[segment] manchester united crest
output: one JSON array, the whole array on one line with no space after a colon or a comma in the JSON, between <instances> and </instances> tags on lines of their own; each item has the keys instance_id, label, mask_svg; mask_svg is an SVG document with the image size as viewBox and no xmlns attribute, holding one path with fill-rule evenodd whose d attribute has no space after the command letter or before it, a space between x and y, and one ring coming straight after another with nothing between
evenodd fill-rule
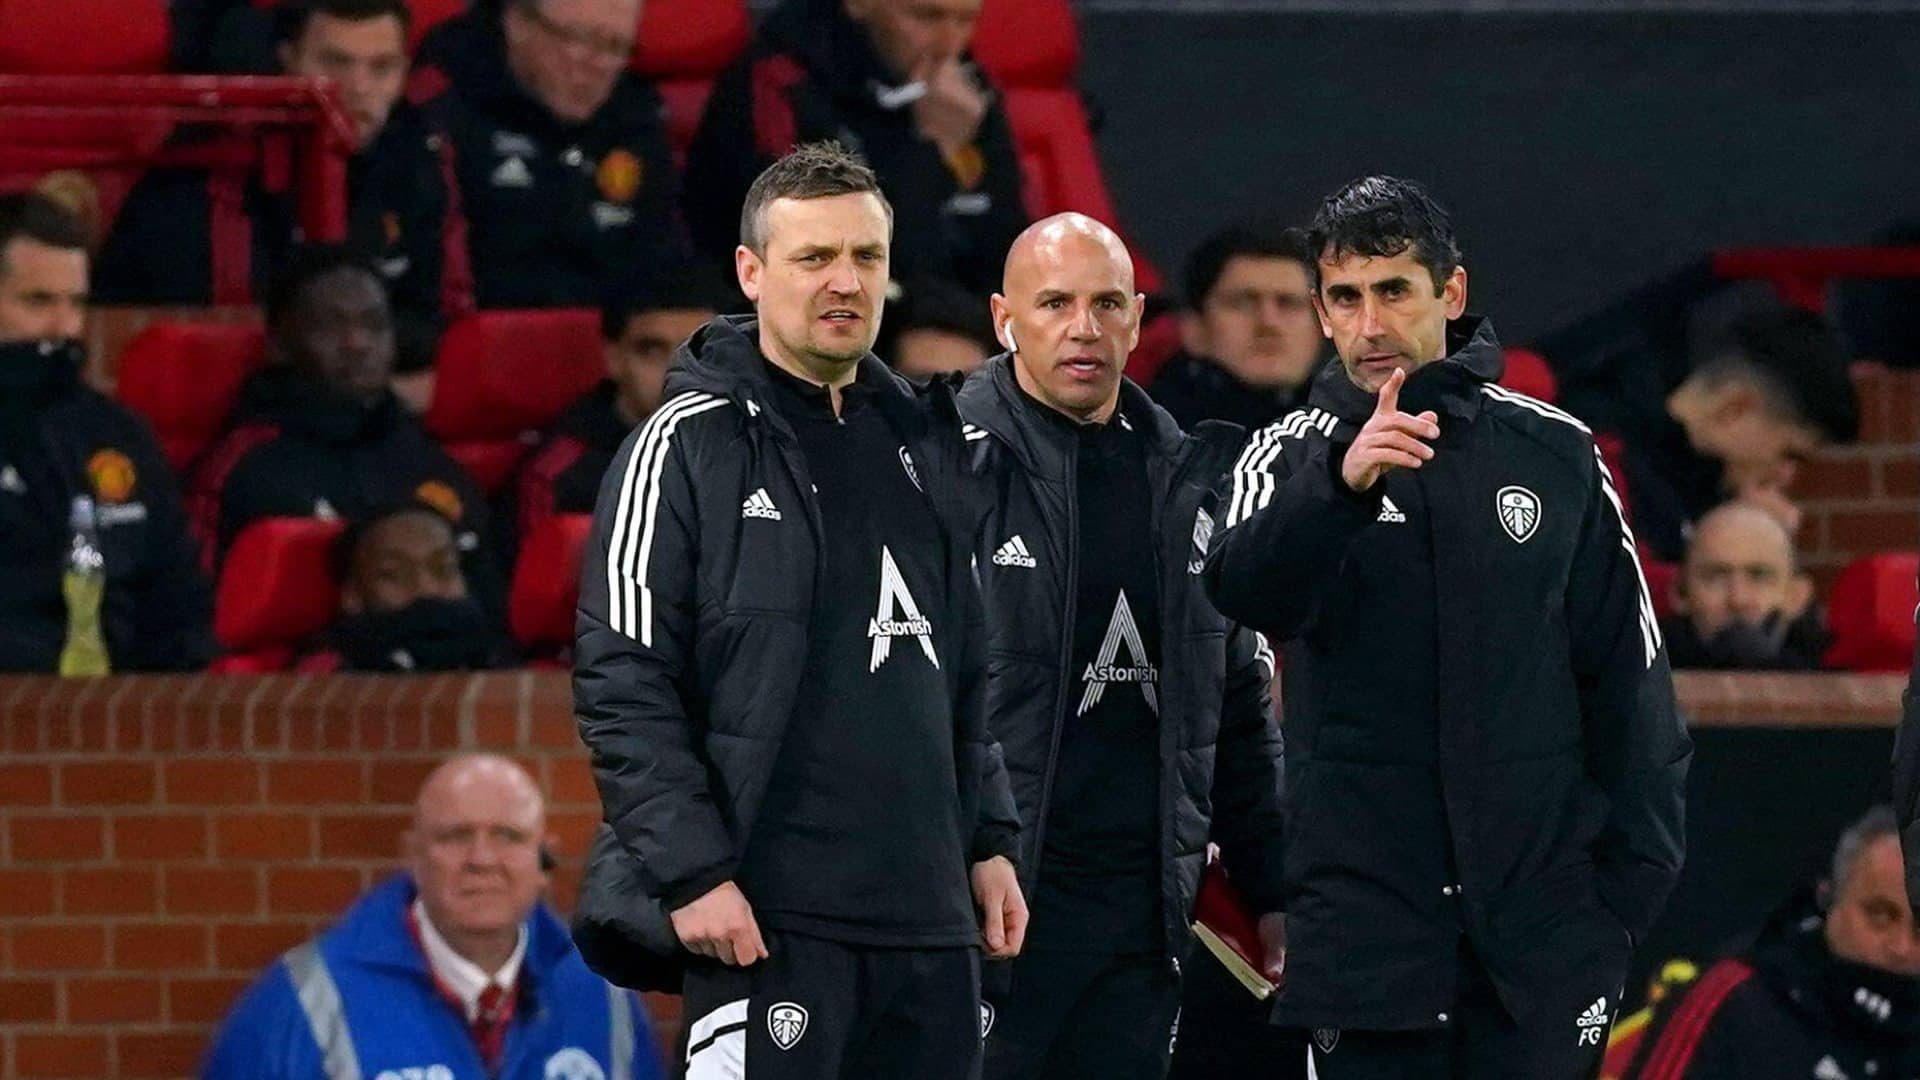
<instances>
[{"instance_id":1,"label":"manchester united crest","mask_svg":"<svg viewBox=\"0 0 1920 1080\"><path fill-rule=\"evenodd\" d=\"M450 485L438 480L428 480L417 487L414 494L416 499L439 512L450 520L457 523L462 520L463 510L462 500Z\"/></svg>"},{"instance_id":2,"label":"manchester united crest","mask_svg":"<svg viewBox=\"0 0 1920 1080\"><path fill-rule=\"evenodd\" d=\"M644 166L637 156L626 150L617 148L608 153L601 161L596 172L596 183L601 196L608 202L623 204L631 202L638 193L644 180Z\"/></svg>"},{"instance_id":3,"label":"manchester united crest","mask_svg":"<svg viewBox=\"0 0 1920 1080\"><path fill-rule=\"evenodd\" d=\"M1505 532L1517 543L1525 543L1537 530L1541 514L1541 504L1539 498L1527 488L1516 486L1506 486L1498 492L1496 501L1499 521Z\"/></svg>"},{"instance_id":4,"label":"manchester united crest","mask_svg":"<svg viewBox=\"0 0 1920 1080\"><path fill-rule=\"evenodd\" d=\"M133 493L137 480L136 471L129 457L120 450L108 448L96 451L88 460L85 468L97 499L104 503L124 503Z\"/></svg>"}]
</instances>

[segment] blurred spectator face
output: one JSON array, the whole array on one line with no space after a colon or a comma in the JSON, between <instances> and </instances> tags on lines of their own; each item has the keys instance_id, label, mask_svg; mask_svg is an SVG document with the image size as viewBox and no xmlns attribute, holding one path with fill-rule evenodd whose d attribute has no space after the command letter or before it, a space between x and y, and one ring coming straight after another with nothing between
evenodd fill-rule
<instances>
[{"instance_id":1,"label":"blurred spectator face","mask_svg":"<svg viewBox=\"0 0 1920 1080\"><path fill-rule=\"evenodd\" d=\"M640 12L640 0L510 0L504 18L508 65L523 88L565 123L584 123L609 99L632 54Z\"/></svg>"},{"instance_id":2,"label":"blurred spectator face","mask_svg":"<svg viewBox=\"0 0 1920 1080\"><path fill-rule=\"evenodd\" d=\"M981 367L987 359L987 350L971 337L948 330L933 328L913 328L901 332L894 346L893 367L899 373L910 378L923 381L936 375L951 372L970 374Z\"/></svg>"},{"instance_id":3,"label":"blurred spectator face","mask_svg":"<svg viewBox=\"0 0 1920 1080\"><path fill-rule=\"evenodd\" d=\"M1084 421L1092 419L1115 402L1125 362L1138 341L1143 297L1135 293L1131 260L1122 244L1104 225L1079 215L1067 215L1033 226L1014 245L1008 259L1003 293L992 297L993 314L1003 342L1014 350L1014 365L1024 388L1052 408Z\"/></svg>"},{"instance_id":4,"label":"blurred spectator face","mask_svg":"<svg viewBox=\"0 0 1920 1080\"><path fill-rule=\"evenodd\" d=\"M353 21L318 12L310 16L299 39L280 45L281 63L289 75L330 78L338 85L344 105L362 147L374 140L401 94L407 74L406 31L399 18L389 15Z\"/></svg>"},{"instance_id":5,"label":"blurred spectator face","mask_svg":"<svg viewBox=\"0 0 1920 1080\"><path fill-rule=\"evenodd\" d=\"M844 0L846 14L865 28L877 56L896 76L906 79L927 68L960 56L968 46L984 0Z\"/></svg>"},{"instance_id":6,"label":"blurred spectator face","mask_svg":"<svg viewBox=\"0 0 1920 1080\"><path fill-rule=\"evenodd\" d=\"M1785 492L1791 485L1802 462L1826 441L1817 429L1792 417L1782 416L1770 406L1763 389L1744 379L1731 379L1701 391L1704 403L1696 421L1685 424L1690 441L1699 452L1720 459L1725 467L1727 488L1737 494L1755 490Z\"/></svg>"},{"instance_id":7,"label":"blurred spectator face","mask_svg":"<svg viewBox=\"0 0 1920 1080\"><path fill-rule=\"evenodd\" d=\"M1846 878L1838 884L1827 913L1825 933L1829 948L1840 958L1904 976L1920 976L1920 935L1916 931L1904 884L1900 846L1897 835L1881 835L1862 848Z\"/></svg>"},{"instance_id":8,"label":"blurred spectator face","mask_svg":"<svg viewBox=\"0 0 1920 1080\"><path fill-rule=\"evenodd\" d=\"M677 347L717 313L708 309L667 308L636 312L630 315L619 338L606 343L605 350L608 374L617 387L616 408L623 419L630 423L638 423L658 408L662 398L666 375Z\"/></svg>"},{"instance_id":9,"label":"blurred spectator face","mask_svg":"<svg viewBox=\"0 0 1920 1080\"><path fill-rule=\"evenodd\" d=\"M865 192L806 199L778 198L766 205L761 228L763 255L743 245L736 250L736 269L741 289L757 309L762 333L785 358L806 368L839 367L858 360L869 351L880 327L889 272L890 217L878 197Z\"/></svg>"},{"instance_id":10,"label":"blurred spectator face","mask_svg":"<svg viewBox=\"0 0 1920 1080\"><path fill-rule=\"evenodd\" d=\"M1183 343L1189 353L1215 360L1244 383L1259 387L1292 389L1308 381L1320 354L1322 335L1311 301L1311 285L1306 268L1290 259L1238 256L1228 260L1199 311L1184 314L1182 320Z\"/></svg>"},{"instance_id":11,"label":"blurred spectator face","mask_svg":"<svg viewBox=\"0 0 1920 1080\"><path fill-rule=\"evenodd\" d=\"M0 252L0 342L47 339L79 339L83 336L89 287L87 252L83 249L54 247L23 235L10 240Z\"/></svg>"},{"instance_id":12,"label":"blurred spectator face","mask_svg":"<svg viewBox=\"0 0 1920 1080\"><path fill-rule=\"evenodd\" d=\"M1777 617L1797 618L1810 600L1811 584L1795 570L1791 538L1775 517L1757 508L1736 503L1718 508L1698 521L1680 576L1676 608L1692 622L1702 641L1708 641L1736 622L1758 627Z\"/></svg>"},{"instance_id":13,"label":"blurred spectator face","mask_svg":"<svg viewBox=\"0 0 1920 1080\"><path fill-rule=\"evenodd\" d=\"M421 599L466 600L468 593L453 528L445 519L425 511L395 513L367 529L354 549L342 595L342 610L348 614L387 613L403 610Z\"/></svg>"},{"instance_id":14,"label":"blurred spectator face","mask_svg":"<svg viewBox=\"0 0 1920 1080\"><path fill-rule=\"evenodd\" d=\"M493 756L472 756L448 762L428 778L418 796L413 827L408 837L410 869L430 921L463 956L479 942L511 942L535 907L546 883L539 854L545 828L544 805L536 785L520 766Z\"/></svg>"},{"instance_id":15,"label":"blurred spectator face","mask_svg":"<svg viewBox=\"0 0 1920 1080\"><path fill-rule=\"evenodd\" d=\"M1445 357L1446 323L1464 313L1466 302L1466 271L1456 266L1441 289L1435 290L1432 276L1410 248L1392 256L1371 256L1349 252L1319 257L1320 292L1314 299L1324 333L1332 342L1352 382L1370 392L1378 392L1396 367L1410 374L1426 364Z\"/></svg>"},{"instance_id":16,"label":"blurred spectator face","mask_svg":"<svg viewBox=\"0 0 1920 1080\"><path fill-rule=\"evenodd\" d=\"M279 345L290 364L315 380L362 404L372 405L386 393L395 351L394 329L384 288L374 275L358 267L343 267L313 278L301 291L281 333Z\"/></svg>"}]
</instances>

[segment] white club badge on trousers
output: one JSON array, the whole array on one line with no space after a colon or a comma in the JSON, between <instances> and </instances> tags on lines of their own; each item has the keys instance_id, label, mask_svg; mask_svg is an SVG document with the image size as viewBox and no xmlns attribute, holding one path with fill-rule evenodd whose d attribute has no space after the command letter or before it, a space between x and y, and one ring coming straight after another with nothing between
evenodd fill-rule
<instances>
[{"instance_id":1,"label":"white club badge on trousers","mask_svg":"<svg viewBox=\"0 0 1920 1080\"><path fill-rule=\"evenodd\" d=\"M795 1002L788 1001L774 1004L768 1009L767 1020L769 1034L776 1046L783 1051L791 1050L805 1034L809 1018L807 1010Z\"/></svg>"}]
</instances>

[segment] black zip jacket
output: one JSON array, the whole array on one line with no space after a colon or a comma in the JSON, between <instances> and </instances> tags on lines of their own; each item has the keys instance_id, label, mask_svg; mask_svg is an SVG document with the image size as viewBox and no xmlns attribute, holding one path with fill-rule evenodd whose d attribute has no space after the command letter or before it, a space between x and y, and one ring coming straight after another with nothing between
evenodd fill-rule
<instances>
[{"instance_id":1,"label":"black zip jacket","mask_svg":"<svg viewBox=\"0 0 1920 1080\"><path fill-rule=\"evenodd\" d=\"M773 408L753 316L729 316L711 322L682 345L666 385L667 402L627 440L604 482L583 567L574 674L576 714L597 775L606 823L590 856L574 930L588 964L617 984L653 988L673 985L683 956L665 913L736 877L805 672L822 536L818 504L793 430ZM952 680L959 820L974 823L968 858L1016 857L1019 829L1001 755L986 728L982 614L966 539L978 509L964 473L959 419L944 382L919 392L869 354L856 377L875 391L948 538L946 595L919 598L933 624L963 628L943 637L939 668ZM769 502L782 516L763 516Z\"/></svg>"},{"instance_id":2,"label":"black zip jacket","mask_svg":"<svg viewBox=\"0 0 1920 1080\"><path fill-rule=\"evenodd\" d=\"M1160 881L1165 949L1171 958L1183 956L1191 939L1190 912L1210 837L1219 839L1236 884L1260 912L1279 910L1281 739L1271 713L1272 654L1258 634L1231 624L1204 599L1195 540L1211 529L1212 484L1231 462L1242 432L1231 424L1205 423L1188 435L1133 382L1122 381L1121 413L1143 430L1153 519L1141 524L1141 536L1151 538L1160 584ZM1044 868L1040 861L1069 688L1080 685L1070 662L1077 575L1075 448L1072 433L1034 413L1014 379L1011 358L1003 353L970 378L958 396L961 415L968 423L969 465L989 495L974 549L989 618L989 725L1003 749L1022 823L1022 887L1030 898ZM1020 536L1029 559L997 558L1004 543Z\"/></svg>"},{"instance_id":3,"label":"black zip jacket","mask_svg":"<svg viewBox=\"0 0 1920 1080\"><path fill-rule=\"evenodd\" d=\"M738 243L740 212L750 184L762 169L799 143L835 138L863 156L876 173L894 211L893 278L909 289L923 279L945 279L983 297L997 288L1006 251L1027 222L1019 157L1003 108L992 99L972 144L957 163L945 160L938 146L919 135L910 102L897 98L896 77L879 61L862 26L847 17L839 0L789 0L767 16L752 47L716 83L688 157L685 207L698 249L718 255L731 252Z\"/></svg>"},{"instance_id":4,"label":"black zip jacket","mask_svg":"<svg viewBox=\"0 0 1920 1080\"><path fill-rule=\"evenodd\" d=\"M1401 1030L1442 1025L1459 985L1463 934L1513 1016L1524 1021L1537 992L1595 964L1618 964L1659 913L1683 861L1683 786L1692 746L1675 711L1666 654L1618 501L1586 428L1566 413L1494 385L1502 360L1491 326L1472 316L1454 325L1451 355L1414 373L1401 394L1402 411L1439 413L1437 456L1418 471L1393 470L1365 494L1353 494L1339 477L1341 459L1376 403L1333 364L1315 382L1309 408L1255 434L1224 482L1223 516L1204 570L1209 595L1225 614L1286 642L1288 980L1275 1005L1277 1023Z\"/></svg>"},{"instance_id":5,"label":"black zip jacket","mask_svg":"<svg viewBox=\"0 0 1920 1080\"><path fill-rule=\"evenodd\" d=\"M609 99L582 124L564 123L523 89L507 67L499 10L490 4L439 26L422 43L412 87L431 128L442 136L456 191L449 235L464 231L474 303L481 308L598 306L628 298L643 280L683 264L688 252L675 210L676 178L657 92L636 74L622 73Z\"/></svg>"},{"instance_id":6,"label":"black zip jacket","mask_svg":"<svg viewBox=\"0 0 1920 1080\"><path fill-rule=\"evenodd\" d=\"M27 359L4 358L8 370L0 373L0 563L9 569L0 578L0 671L54 673L67 633L67 609L61 586L71 548L70 509L76 495L94 498L97 536L107 579L100 618L111 666L116 672L199 669L212 657L211 590L199 567L177 483L145 422L80 381L78 357L58 350Z\"/></svg>"}]
</instances>

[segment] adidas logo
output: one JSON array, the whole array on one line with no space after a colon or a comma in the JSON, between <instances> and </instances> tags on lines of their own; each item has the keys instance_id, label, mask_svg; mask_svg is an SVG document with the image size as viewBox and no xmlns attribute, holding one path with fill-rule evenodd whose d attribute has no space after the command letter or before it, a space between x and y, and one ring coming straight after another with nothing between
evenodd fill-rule
<instances>
[{"instance_id":1,"label":"adidas logo","mask_svg":"<svg viewBox=\"0 0 1920 1080\"><path fill-rule=\"evenodd\" d=\"M25 484L16 469L11 465L7 465L0 473L0 489L16 494L24 494L26 490Z\"/></svg>"},{"instance_id":2,"label":"adidas logo","mask_svg":"<svg viewBox=\"0 0 1920 1080\"><path fill-rule=\"evenodd\" d=\"M530 188L533 184L533 177L525 162L519 156L509 156L495 169L491 176L493 186L501 188Z\"/></svg>"},{"instance_id":3,"label":"adidas logo","mask_svg":"<svg viewBox=\"0 0 1920 1080\"><path fill-rule=\"evenodd\" d=\"M763 486L753 492L742 504L742 518L758 518L775 521L782 520L781 511L776 507Z\"/></svg>"},{"instance_id":4,"label":"adidas logo","mask_svg":"<svg viewBox=\"0 0 1920 1080\"><path fill-rule=\"evenodd\" d=\"M1815 1080L1849 1080L1848 1074L1841 1068L1835 1058L1831 1055L1826 1055L1817 1063L1812 1074Z\"/></svg>"},{"instance_id":5,"label":"adidas logo","mask_svg":"<svg viewBox=\"0 0 1920 1080\"><path fill-rule=\"evenodd\" d=\"M1037 561L1030 553L1022 537L1016 534L998 548L991 560L994 565L1033 568L1037 567Z\"/></svg>"},{"instance_id":6,"label":"adidas logo","mask_svg":"<svg viewBox=\"0 0 1920 1080\"><path fill-rule=\"evenodd\" d=\"M1579 1030L1577 1042L1578 1046L1599 1045L1605 1029L1609 1022L1606 997L1602 996L1584 1010L1575 1021Z\"/></svg>"},{"instance_id":7,"label":"adidas logo","mask_svg":"<svg viewBox=\"0 0 1920 1080\"><path fill-rule=\"evenodd\" d=\"M1381 523L1406 523L1408 519L1405 513L1396 506L1390 498L1383 496L1381 510L1375 521Z\"/></svg>"}]
</instances>

